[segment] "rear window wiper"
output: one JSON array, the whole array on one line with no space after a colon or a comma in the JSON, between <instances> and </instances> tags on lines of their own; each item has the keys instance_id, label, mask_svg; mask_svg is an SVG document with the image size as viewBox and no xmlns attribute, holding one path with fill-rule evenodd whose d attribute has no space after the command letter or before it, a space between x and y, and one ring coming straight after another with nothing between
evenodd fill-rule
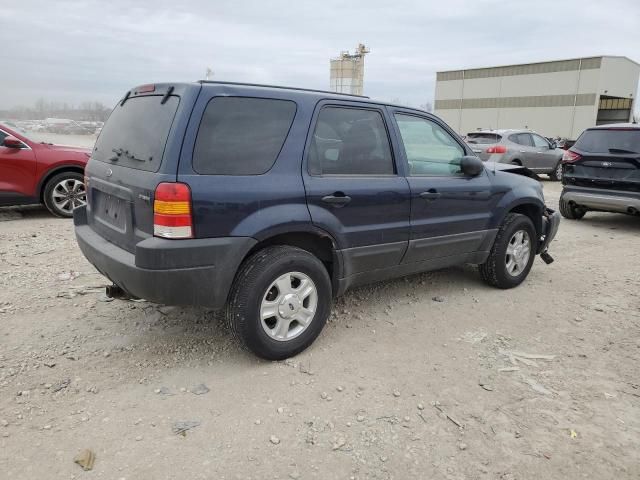
<instances>
[{"instance_id":1,"label":"rear window wiper","mask_svg":"<svg viewBox=\"0 0 640 480\"><path fill-rule=\"evenodd\" d=\"M624 149L614 148L609 148L609 153L630 154L637 154L640 152L636 152Z\"/></svg>"}]
</instances>

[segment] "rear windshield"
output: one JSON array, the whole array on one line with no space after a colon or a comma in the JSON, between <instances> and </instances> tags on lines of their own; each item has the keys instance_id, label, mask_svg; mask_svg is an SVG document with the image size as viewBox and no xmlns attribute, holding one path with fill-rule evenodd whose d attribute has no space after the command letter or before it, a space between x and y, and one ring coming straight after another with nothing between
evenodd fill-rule
<instances>
[{"instance_id":1,"label":"rear windshield","mask_svg":"<svg viewBox=\"0 0 640 480\"><path fill-rule=\"evenodd\" d=\"M640 129L632 130L610 129L593 129L584 131L575 144L575 148L585 152L596 153L623 153L627 152L640 153Z\"/></svg>"},{"instance_id":2,"label":"rear windshield","mask_svg":"<svg viewBox=\"0 0 640 480\"><path fill-rule=\"evenodd\" d=\"M475 144L490 144L497 143L503 138L499 135L494 133L481 133L476 132L472 133L467 133L467 142Z\"/></svg>"},{"instance_id":3,"label":"rear windshield","mask_svg":"<svg viewBox=\"0 0 640 480\"><path fill-rule=\"evenodd\" d=\"M283 145L295 116L296 106L294 102L286 100L243 97L216 97L209 102L203 115L195 144L192 163L194 170L200 174L215 175L257 175L265 173L272 167Z\"/></svg>"},{"instance_id":4,"label":"rear windshield","mask_svg":"<svg viewBox=\"0 0 640 480\"><path fill-rule=\"evenodd\" d=\"M158 170L160 165L167 139L180 99L176 96L170 96L164 104L161 103L162 96L150 96L134 97L127 100L122 107L119 102L110 115L101 132L96 142L92 158L100 161L136 169L154 172Z\"/></svg>"}]
</instances>

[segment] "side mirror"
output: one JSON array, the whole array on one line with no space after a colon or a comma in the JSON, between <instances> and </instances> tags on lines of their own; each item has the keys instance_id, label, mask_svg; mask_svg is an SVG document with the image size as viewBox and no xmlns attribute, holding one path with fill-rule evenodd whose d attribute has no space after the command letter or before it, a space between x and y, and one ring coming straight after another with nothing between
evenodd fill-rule
<instances>
[{"instance_id":1,"label":"side mirror","mask_svg":"<svg viewBox=\"0 0 640 480\"><path fill-rule=\"evenodd\" d=\"M467 155L462 157L460 164L461 171L464 175L474 177L480 175L484 170L484 164L481 159L476 156Z\"/></svg>"},{"instance_id":2,"label":"side mirror","mask_svg":"<svg viewBox=\"0 0 640 480\"><path fill-rule=\"evenodd\" d=\"M557 148L557 143L555 142L551 142L550 145L550 149L553 150L557 149L558 147Z\"/></svg>"},{"instance_id":3,"label":"side mirror","mask_svg":"<svg viewBox=\"0 0 640 480\"><path fill-rule=\"evenodd\" d=\"M4 147L11 148L17 148L19 149L23 147L23 143L17 138L11 135L7 135L9 136L6 136L2 144Z\"/></svg>"}]
</instances>

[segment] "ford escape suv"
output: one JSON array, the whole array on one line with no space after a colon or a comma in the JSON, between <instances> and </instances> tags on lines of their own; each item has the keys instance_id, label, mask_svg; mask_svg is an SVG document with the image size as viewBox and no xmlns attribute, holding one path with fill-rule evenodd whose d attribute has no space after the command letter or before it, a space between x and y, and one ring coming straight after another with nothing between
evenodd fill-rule
<instances>
[{"instance_id":1,"label":"ford escape suv","mask_svg":"<svg viewBox=\"0 0 640 480\"><path fill-rule=\"evenodd\" d=\"M547 247L558 229L559 215L545 207L542 188L526 168L505 164L489 170L444 122L423 111L380 103L367 98L320 91L217 82L194 83L145 85L129 90L113 110L96 143L86 170L87 204L74 211L76 238L86 258L114 284L107 289L108 295L137 297L160 303L226 308L226 318L237 339L256 354L266 359L283 359L304 350L318 336L328 317L334 297L357 285L465 263L478 264L482 279L499 288L517 287L527 276L537 253L550 263Z\"/></svg>"},{"instance_id":2,"label":"ford escape suv","mask_svg":"<svg viewBox=\"0 0 640 480\"><path fill-rule=\"evenodd\" d=\"M568 219L580 219L589 211L599 211L623 213L640 216L640 124L610 124L587 129L580 136L574 145L565 152L563 160L564 175L563 180L563 189L560 199L560 213Z\"/></svg>"}]
</instances>

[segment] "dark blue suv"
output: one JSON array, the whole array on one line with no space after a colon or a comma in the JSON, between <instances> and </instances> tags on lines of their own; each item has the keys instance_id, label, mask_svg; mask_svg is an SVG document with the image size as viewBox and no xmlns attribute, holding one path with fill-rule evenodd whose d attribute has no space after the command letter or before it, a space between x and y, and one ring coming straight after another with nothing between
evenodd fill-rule
<instances>
[{"instance_id":1,"label":"dark blue suv","mask_svg":"<svg viewBox=\"0 0 640 480\"><path fill-rule=\"evenodd\" d=\"M114 283L107 294L143 298L164 304L224 307L231 329L243 344L262 358L283 359L309 347L325 325L334 298L353 286L465 263L478 264L481 277L496 288L514 288L525 279L537 254L551 262L547 249L558 228L560 215L545 207L541 185L526 168L505 165L485 166L443 121L423 111L330 92L218 82L144 85L131 90L118 102L98 139L86 169L87 205L74 211L77 240L87 260Z\"/></svg>"}]
</instances>

